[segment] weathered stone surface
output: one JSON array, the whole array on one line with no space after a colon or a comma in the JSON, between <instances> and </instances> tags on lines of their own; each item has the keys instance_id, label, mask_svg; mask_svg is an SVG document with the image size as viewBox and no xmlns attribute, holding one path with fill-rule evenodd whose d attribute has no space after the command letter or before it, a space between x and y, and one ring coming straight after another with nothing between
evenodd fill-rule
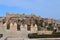
<instances>
[{"instance_id":1,"label":"weathered stone surface","mask_svg":"<svg viewBox=\"0 0 60 40\"><path fill-rule=\"evenodd\" d=\"M42 18L33 14L28 16L29 15L22 14L18 15L20 14L11 14L7 13L5 18L3 19L0 18L0 35L2 33L4 36L5 37L18 37L22 38L20 37L25 38L27 37L28 33L32 33L45 34L52 34L53 30L51 31L46 30L44 29L48 29L46 28L52 26L53 28L58 30L58 25L60 25L60 22L58 22L52 19L48 18ZM30 25L31 30L29 32L27 29L28 25ZM17 29L17 25L20 25L20 30L18 32ZM9 24L10 22L10 29L8 30L7 28L7 24ZM38 32L38 26L43 30L39 30ZM32 38L31 40L33 40ZM1 31L2 31L3 32L1 32ZM24 40L25 40L25 39L24 38ZM29 38L29 40L30 40L30 39Z\"/></svg>"}]
</instances>

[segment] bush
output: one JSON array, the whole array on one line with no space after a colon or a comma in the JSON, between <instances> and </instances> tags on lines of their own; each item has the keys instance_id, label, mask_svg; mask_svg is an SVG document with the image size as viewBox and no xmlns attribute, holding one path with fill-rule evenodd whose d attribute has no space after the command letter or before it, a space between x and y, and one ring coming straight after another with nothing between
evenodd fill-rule
<instances>
[{"instance_id":1,"label":"bush","mask_svg":"<svg viewBox=\"0 0 60 40\"><path fill-rule=\"evenodd\" d=\"M31 33L33 34L28 34L28 37L31 38L60 38L60 33L56 33L49 35L44 35L46 34L42 35L38 35L37 33Z\"/></svg>"},{"instance_id":2,"label":"bush","mask_svg":"<svg viewBox=\"0 0 60 40\"><path fill-rule=\"evenodd\" d=\"M54 27L49 26L48 28L47 26L47 30L51 30L52 32L53 28Z\"/></svg>"},{"instance_id":3,"label":"bush","mask_svg":"<svg viewBox=\"0 0 60 40\"><path fill-rule=\"evenodd\" d=\"M31 28L30 25L28 25L27 29L29 32Z\"/></svg>"},{"instance_id":4,"label":"bush","mask_svg":"<svg viewBox=\"0 0 60 40\"><path fill-rule=\"evenodd\" d=\"M53 32L54 35L60 35L60 32Z\"/></svg>"},{"instance_id":5,"label":"bush","mask_svg":"<svg viewBox=\"0 0 60 40\"><path fill-rule=\"evenodd\" d=\"M28 34L28 37L31 38L37 38L37 36L38 38L37 33L31 33L33 34Z\"/></svg>"},{"instance_id":6,"label":"bush","mask_svg":"<svg viewBox=\"0 0 60 40\"><path fill-rule=\"evenodd\" d=\"M11 23L7 24L7 29L10 29L10 24Z\"/></svg>"},{"instance_id":7,"label":"bush","mask_svg":"<svg viewBox=\"0 0 60 40\"><path fill-rule=\"evenodd\" d=\"M17 24L17 30L20 31L20 25Z\"/></svg>"}]
</instances>

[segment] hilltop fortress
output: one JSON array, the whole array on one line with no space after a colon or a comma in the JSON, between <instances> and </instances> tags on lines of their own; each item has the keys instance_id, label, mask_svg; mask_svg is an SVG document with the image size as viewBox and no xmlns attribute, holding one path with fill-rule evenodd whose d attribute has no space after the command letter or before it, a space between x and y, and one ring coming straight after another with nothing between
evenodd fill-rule
<instances>
[{"instance_id":1,"label":"hilltop fortress","mask_svg":"<svg viewBox=\"0 0 60 40\"><path fill-rule=\"evenodd\" d=\"M41 35L42 34L52 34L52 33L55 29L57 33L60 29L60 22L55 21L57 20L47 18L43 18L39 16L37 16L34 14L29 15L21 14L12 14L6 13L6 17L4 18L0 18L0 25L1 23L0 27L0 34L2 34L6 36L7 33L7 36L12 36L13 34L14 38L16 36L20 36L22 35L17 32L26 31L28 33L37 33ZM2 33L1 31L2 29L3 31ZM14 34L15 34L15 35L14 36Z\"/></svg>"},{"instance_id":2,"label":"hilltop fortress","mask_svg":"<svg viewBox=\"0 0 60 40\"><path fill-rule=\"evenodd\" d=\"M52 30L56 28L57 30L58 28L60 24L60 23L54 20L55 19L43 18L39 17L41 16L37 16L34 14L29 15L21 14L12 14L6 13L6 18L5 18L1 20L3 24L4 27L6 27L6 30L11 31L19 31L23 30L30 31L36 32L42 30L50 30L46 28L50 27L54 28ZM37 31L35 31L35 30L36 30Z\"/></svg>"}]
</instances>

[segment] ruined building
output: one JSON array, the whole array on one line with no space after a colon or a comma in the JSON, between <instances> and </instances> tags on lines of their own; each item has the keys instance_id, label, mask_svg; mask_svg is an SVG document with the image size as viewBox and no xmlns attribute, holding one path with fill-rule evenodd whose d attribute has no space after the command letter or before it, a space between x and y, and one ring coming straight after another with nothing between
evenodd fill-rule
<instances>
[{"instance_id":1,"label":"ruined building","mask_svg":"<svg viewBox=\"0 0 60 40\"><path fill-rule=\"evenodd\" d=\"M7 33L7 36L12 36L16 37L14 36L19 37L17 36L21 37L23 36L19 33L21 32L24 31L22 32L26 31L28 33L32 33L45 34L52 34L53 30L55 30L56 28L57 32L60 30L60 22L57 22L56 20L48 18L43 18L39 16L37 16L34 14L29 15L21 14L11 14L7 13L5 18L0 18L0 25L1 23L0 28L0 34L4 34L5 37ZM1 33L1 31L2 31L2 32Z\"/></svg>"},{"instance_id":2,"label":"ruined building","mask_svg":"<svg viewBox=\"0 0 60 40\"><path fill-rule=\"evenodd\" d=\"M21 14L11 14L7 13L5 18L3 19L5 20L1 19L3 20L3 24L6 28L7 30L14 31L12 30L17 31L24 30L24 28L27 32L27 30L32 31L33 31L33 28L36 29L34 31L37 30L35 31L39 30L37 31L42 30L49 30L45 28L48 28L50 26L53 28L57 28L57 27L60 23L52 19L46 18L42 18L38 16L37 16L34 14L29 15ZM9 28L9 26L10 26L10 27ZM36 27L35 28L35 26L36 26ZM32 29L31 30L31 28L32 28ZM53 29L52 28L52 30L53 30Z\"/></svg>"}]
</instances>

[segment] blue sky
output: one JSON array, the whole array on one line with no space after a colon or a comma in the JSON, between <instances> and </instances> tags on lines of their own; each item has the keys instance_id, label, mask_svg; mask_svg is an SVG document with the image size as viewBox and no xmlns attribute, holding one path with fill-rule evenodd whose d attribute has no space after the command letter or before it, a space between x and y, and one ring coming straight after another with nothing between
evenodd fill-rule
<instances>
[{"instance_id":1,"label":"blue sky","mask_svg":"<svg viewBox=\"0 0 60 40\"><path fill-rule=\"evenodd\" d=\"M60 0L0 0L0 16L5 16L7 11L8 12L11 14L14 13L14 14L18 13L22 14L23 13L28 14L28 15L33 13L44 18L49 18L60 19Z\"/></svg>"}]
</instances>

